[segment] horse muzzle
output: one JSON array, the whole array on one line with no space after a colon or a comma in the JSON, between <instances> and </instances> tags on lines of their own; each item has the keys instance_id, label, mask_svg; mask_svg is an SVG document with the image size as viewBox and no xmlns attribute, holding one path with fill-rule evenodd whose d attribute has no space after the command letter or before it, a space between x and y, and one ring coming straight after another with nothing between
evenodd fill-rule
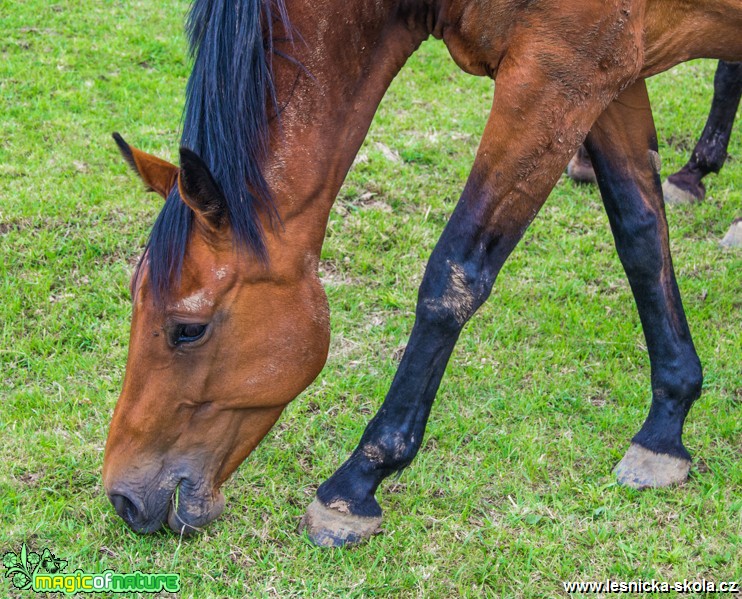
<instances>
[{"instance_id":1,"label":"horse muzzle","mask_svg":"<svg viewBox=\"0 0 742 599\"><path fill-rule=\"evenodd\" d=\"M118 484L107 490L107 494L117 513L133 531L143 534L159 531L165 522L174 531L180 534L187 535L197 532L216 518L222 513L225 503L222 493L218 491L204 493L187 479L181 479L173 485L167 485L149 493L136 492L131 485Z\"/></svg>"}]
</instances>

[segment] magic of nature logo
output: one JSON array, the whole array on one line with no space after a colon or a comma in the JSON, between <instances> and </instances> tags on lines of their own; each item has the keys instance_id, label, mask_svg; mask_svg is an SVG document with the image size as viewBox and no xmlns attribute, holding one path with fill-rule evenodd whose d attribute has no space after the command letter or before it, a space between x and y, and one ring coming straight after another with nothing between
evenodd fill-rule
<instances>
[{"instance_id":1,"label":"magic of nature logo","mask_svg":"<svg viewBox=\"0 0 742 599\"><path fill-rule=\"evenodd\" d=\"M6 569L6 575L14 587L20 590L30 590L36 592L59 592L67 594L84 593L115 593L148 592L155 593L164 591L173 592L180 592L180 574L164 573L149 574L138 571L131 573L119 573L109 570L99 573L88 573L78 569L71 573L64 573L68 561L57 558L47 547L40 553L28 550L27 544L23 543L18 553L11 551L4 554L3 563Z\"/></svg>"}]
</instances>

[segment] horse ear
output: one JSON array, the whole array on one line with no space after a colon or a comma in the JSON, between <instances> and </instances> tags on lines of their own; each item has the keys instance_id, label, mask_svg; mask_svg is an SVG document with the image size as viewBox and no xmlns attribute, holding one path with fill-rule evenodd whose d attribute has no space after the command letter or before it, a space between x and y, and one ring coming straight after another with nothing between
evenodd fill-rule
<instances>
[{"instance_id":1,"label":"horse ear","mask_svg":"<svg viewBox=\"0 0 742 599\"><path fill-rule=\"evenodd\" d=\"M209 228L218 229L225 224L228 214L226 200L218 184L215 180L208 167L200 157L194 152L182 146L180 152L180 170L178 180L179 189L181 198Z\"/></svg>"},{"instance_id":2,"label":"horse ear","mask_svg":"<svg viewBox=\"0 0 742 599\"><path fill-rule=\"evenodd\" d=\"M137 173L147 186L147 191L155 191L165 199L175 184L178 173L178 168L166 161L132 147L117 133L113 133L113 137L123 157L133 170Z\"/></svg>"}]
</instances>

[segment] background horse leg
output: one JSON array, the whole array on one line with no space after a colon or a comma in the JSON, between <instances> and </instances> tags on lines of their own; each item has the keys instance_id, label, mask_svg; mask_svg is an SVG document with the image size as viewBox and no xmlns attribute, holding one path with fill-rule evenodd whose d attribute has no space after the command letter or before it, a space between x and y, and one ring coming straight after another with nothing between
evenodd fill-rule
<instances>
[{"instance_id":1,"label":"background horse leg","mask_svg":"<svg viewBox=\"0 0 742 599\"><path fill-rule=\"evenodd\" d=\"M705 196L705 187L702 182L703 177L712 172L718 174L727 157L727 149L736 113L742 94L742 63L719 61L714 80L714 93L710 113L701 136L687 164L678 172L669 176L663 187L665 201L669 203L690 203L702 201Z\"/></svg>"},{"instance_id":2,"label":"background horse leg","mask_svg":"<svg viewBox=\"0 0 742 599\"><path fill-rule=\"evenodd\" d=\"M656 133L644 81L640 80L629 88L606 109L589 133L586 144L591 156L619 255L627 275L638 309L648 349L651 367L652 402L648 417L616 470L619 482L637 488L665 486L686 481L691 459L681 440L683 423L692 404L700 395L702 383L701 366L690 335L673 269L660 183Z\"/></svg>"},{"instance_id":3,"label":"background horse leg","mask_svg":"<svg viewBox=\"0 0 742 599\"><path fill-rule=\"evenodd\" d=\"M581 145L570 161L567 168L567 175L573 180L578 183L593 184L597 183L596 175L589 155L584 145Z\"/></svg>"},{"instance_id":4,"label":"background horse leg","mask_svg":"<svg viewBox=\"0 0 742 599\"><path fill-rule=\"evenodd\" d=\"M587 97L579 108L564 101L569 94L535 66L528 70L525 59L498 73L493 106L471 174L461 197L430 258L419 291L415 322L408 344L385 401L367 427L354 453L319 489L301 524L316 544L337 546L357 542L373 533L381 521L381 509L374 496L380 481L410 464L421 445L430 410L452 350L465 323L489 295L501 267L537 213L590 126L603 107L598 100ZM602 81L603 85L617 85L616 80ZM593 89L599 89L600 80L596 78ZM609 101L609 91L599 96ZM530 56L540 56L535 49Z\"/></svg>"}]
</instances>

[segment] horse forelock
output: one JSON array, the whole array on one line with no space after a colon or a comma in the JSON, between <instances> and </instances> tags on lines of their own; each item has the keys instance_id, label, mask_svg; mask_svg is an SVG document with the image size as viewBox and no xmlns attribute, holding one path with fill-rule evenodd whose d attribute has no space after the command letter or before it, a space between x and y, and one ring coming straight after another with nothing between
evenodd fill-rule
<instances>
[{"instance_id":1,"label":"horse forelock","mask_svg":"<svg viewBox=\"0 0 742 599\"><path fill-rule=\"evenodd\" d=\"M259 260L268 261L258 209L263 207L271 221L279 217L262 170L268 147L269 102L276 109L276 99L271 62L273 50L272 33L275 22L279 22L285 31L290 31L284 0L195 0L186 22L193 68L187 85L181 144L197 153L209 167L225 198L235 247L250 252ZM193 212L181 199L176 185L171 191L153 227L148 243L150 278L155 300L161 303L167 299L171 286L178 283L190 234Z\"/></svg>"}]
</instances>

